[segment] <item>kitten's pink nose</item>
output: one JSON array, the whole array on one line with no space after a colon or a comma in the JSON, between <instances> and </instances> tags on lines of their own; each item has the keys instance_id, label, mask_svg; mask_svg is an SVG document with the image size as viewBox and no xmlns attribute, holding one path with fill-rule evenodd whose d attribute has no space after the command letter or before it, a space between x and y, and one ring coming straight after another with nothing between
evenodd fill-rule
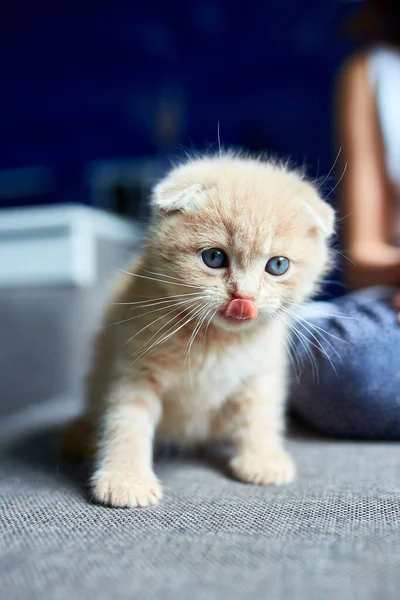
<instances>
[{"instance_id":1,"label":"kitten's pink nose","mask_svg":"<svg viewBox=\"0 0 400 600\"><path fill-rule=\"evenodd\" d=\"M228 305L225 312L225 317L229 318L228 317L236 319L255 319L258 315L258 311L256 306L254 302L250 300L246 299L233 299Z\"/></svg>"}]
</instances>

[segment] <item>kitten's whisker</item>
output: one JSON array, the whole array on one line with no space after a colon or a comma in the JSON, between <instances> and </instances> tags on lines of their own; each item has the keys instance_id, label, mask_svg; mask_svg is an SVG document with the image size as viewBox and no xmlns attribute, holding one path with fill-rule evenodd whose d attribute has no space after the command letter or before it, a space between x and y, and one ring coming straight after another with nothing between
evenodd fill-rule
<instances>
[{"instance_id":1,"label":"kitten's whisker","mask_svg":"<svg viewBox=\"0 0 400 600\"><path fill-rule=\"evenodd\" d=\"M168 332L159 339L154 342L150 347L146 349L144 353L137 358L134 362L142 358L146 355L146 356L155 350L167 341L180 330L196 318L197 313L191 315L184 323L182 323L183 319L181 319L178 323L174 323L172 327L168 331Z\"/></svg>"},{"instance_id":2,"label":"kitten's whisker","mask_svg":"<svg viewBox=\"0 0 400 600\"><path fill-rule=\"evenodd\" d=\"M211 316L208 318L206 326L203 332L203 349L204 351L205 343L206 339L208 330L212 320L218 311L219 307L219 303L217 303L217 308L214 310L211 308L209 312L211 312Z\"/></svg>"},{"instance_id":3,"label":"kitten's whisker","mask_svg":"<svg viewBox=\"0 0 400 600\"><path fill-rule=\"evenodd\" d=\"M291 348L292 348L294 360L295 369L295 373L297 382L299 382L301 374L301 368L302 366L298 355L297 348L294 342L290 337L289 339L289 343Z\"/></svg>"},{"instance_id":4,"label":"kitten's whisker","mask_svg":"<svg viewBox=\"0 0 400 600\"><path fill-rule=\"evenodd\" d=\"M218 306L211 315L211 316L208 321L207 325L204 332L204 339L206 335L212 320L218 311Z\"/></svg>"},{"instance_id":5,"label":"kitten's whisker","mask_svg":"<svg viewBox=\"0 0 400 600\"><path fill-rule=\"evenodd\" d=\"M319 347L320 351L322 351L329 361L337 377L338 377L338 374L335 367L333 362L327 351L324 347L321 342L312 331L311 331L304 325L305 324L300 322L299 324L309 333L316 342ZM338 358L341 363L341 358L337 351L332 345L326 338L322 336L324 340L334 352ZM312 343L311 340L310 343Z\"/></svg>"},{"instance_id":6,"label":"kitten's whisker","mask_svg":"<svg viewBox=\"0 0 400 600\"><path fill-rule=\"evenodd\" d=\"M267 324L271 323L272 320L269 314L270 313L266 313L260 310L260 314L263 319Z\"/></svg>"},{"instance_id":7,"label":"kitten's whisker","mask_svg":"<svg viewBox=\"0 0 400 600\"><path fill-rule=\"evenodd\" d=\"M328 173L323 180L321 184L317 187L317 191L319 191L323 186L330 176L334 169L337 163L339 158L342 151L342 147L340 147L336 157L331 168Z\"/></svg>"},{"instance_id":8,"label":"kitten's whisker","mask_svg":"<svg viewBox=\"0 0 400 600\"><path fill-rule=\"evenodd\" d=\"M195 318L197 314L197 311L202 310L202 307L199 309L196 305L193 310L188 313L186 311L182 311L178 316L184 312L186 313L183 318L176 323L174 323L170 329L153 343L150 347L146 348L142 354L135 359L134 363L142 358L158 347L179 331L183 327ZM178 327L178 325L184 321L188 315L191 315L185 322ZM173 321L176 317L173 317L169 322ZM163 329L162 327L159 331ZM147 341L151 341L152 337L151 339ZM155 335L157 335L158 331Z\"/></svg>"},{"instance_id":9,"label":"kitten's whisker","mask_svg":"<svg viewBox=\"0 0 400 600\"><path fill-rule=\"evenodd\" d=\"M334 284L341 287L346 288L347 288L346 284L343 283L338 280L330 279L322 279L321 283L322 285L329 284Z\"/></svg>"},{"instance_id":10,"label":"kitten's whisker","mask_svg":"<svg viewBox=\"0 0 400 600\"><path fill-rule=\"evenodd\" d=\"M351 263L353 266L357 266L357 263L356 263L349 258L343 253L339 251L334 248L331 248L331 250L332 250L337 253L337 254L341 256Z\"/></svg>"},{"instance_id":11,"label":"kitten's whisker","mask_svg":"<svg viewBox=\"0 0 400 600\"><path fill-rule=\"evenodd\" d=\"M157 345L157 343L161 338L164 334L160 333L184 313L186 319L187 310L182 310L175 315L165 323L147 340L145 342L137 351L135 351L134 355L140 354L134 362L145 356L147 352ZM174 323L171 328L172 329L175 325ZM150 342L155 339L153 343Z\"/></svg>"},{"instance_id":12,"label":"kitten's whisker","mask_svg":"<svg viewBox=\"0 0 400 600\"><path fill-rule=\"evenodd\" d=\"M200 322L200 318L201 318L203 314L205 314L207 310L205 306L197 317L197 321L190 335L186 348L185 357L184 356L185 363L189 358L189 373L190 371L190 351L196 335L196 332Z\"/></svg>"},{"instance_id":13,"label":"kitten's whisker","mask_svg":"<svg viewBox=\"0 0 400 600\"><path fill-rule=\"evenodd\" d=\"M205 319L210 311L209 306L209 302L204 308L202 312L197 316L197 322L189 339L185 356L185 361L188 360L189 376L192 388L193 388L193 383L191 370L191 366L190 355L191 349L197 334L200 330L203 324Z\"/></svg>"},{"instance_id":14,"label":"kitten's whisker","mask_svg":"<svg viewBox=\"0 0 400 600\"><path fill-rule=\"evenodd\" d=\"M316 181L318 181L319 176L320 164L320 160L318 155L317 160L317 168Z\"/></svg>"},{"instance_id":15,"label":"kitten's whisker","mask_svg":"<svg viewBox=\"0 0 400 600\"><path fill-rule=\"evenodd\" d=\"M317 343L315 343L305 336L301 331L297 330L300 335L306 339L308 343L315 347L318 351L323 353L325 355L329 362L337 377L338 377L338 374L331 358L326 350L321 343L321 342L304 324L298 323L301 324L304 328L312 337ZM337 353L335 349L336 355Z\"/></svg>"},{"instance_id":16,"label":"kitten's whisker","mask_svg":"<svg viewBox=\"0 0 400 600\"><path fill-rule=\"evenodd\" d=\"M135 307L146 307L150 303L155 303L153 304L167 302L172 299L190 297L197 296L202 297L203 291L200 292L196 292L186 293L174 295L168 295L158 298L154 298L148 297L148 299L144 301L127 302L117 303L112 303L112 305L123 305Z\"/></svg>"},{"instance_id":17,"label":"kitten's whisker","mask_svg":"<svg viewBox=\"0 0 400 600\"><path fill-rule=\"evenodd\" d=\"M318 331L324 341L331 349L334 353L338 359L341 364L342 359L336 348L332 344L323 334L324 330L308 322L308 325ZM331 365L337 376L338 375L331 359L322 345L318 339L318 342L323 350L324 353L327 357ZM349 344L350 343L338 337L333 335L328 332L324 332L335 339L336 339L345 343ZM300 323L313 338L317 339L312 333L304 324L305 323Z\"/></svg>"},{"instance_id":18,"label":"kitten's whisker","mask_svg":"<svg viewBox=\"0 0 400 600\"><path fill-rule=\"evenodd\" d=\"M329 336L333 339L335 339L339 341L348 345L352 345L348 341L335 335L319 326L306 320L306 319L302 318L297 315L293 318L297 318L305 323L313 329L321 333L322 334L320 335L325 334ZM328 339L327 341L326 339L327 343L329 343Z\"/></svg>"},{"instance_id":19,"label":"kitten's whisker","mask_svg":"<svg viewBox=\"0 0 400 600\"><path fill-rule=\"evenodd\" d=\"M282 317L285 323L289 326L290 330L294 333L305 350L306 354L310 361L312 372L312 376L316 381L319 385L319 375L318 368L316 363L315 358L312 353L312 352L305 342L304 339L308 342L309 340L300 332L299 332L290 319L288 320Z\"/></svg>"},{"instance_id":20,"label":"kitten's whisker","mask_svg":"<svg viewBox=\"0 0 400 600\"><path fill-rule=\"evenodd\" d=\"M326 351L326 349L322 346L321 342L313 332L309 330L305 324L306 320L302 318L298 318L298 323L308 332L318 345L320 350L326 355L336 373L336 370L333 365L329 356ZM334 351L340 360L341 360L339 355L336 350L328 340L323 337L324 341L328 343L328 344ZM282 311L289 315L289 317L295 318L295 315L286 309L282 307ZM307 340L311 343L311 340ZM341 338L336 338L339 339Z\"/></svg>"},{"instance_id":21,"label":"kitten's whisker","mask_svg":"<svg viewBox=\"0 0 400 600\"><path fill-rule=\"evenodd\" d=\"M207 320L210 313L215 314L217 309L213 312L213 307L210 302L209 304L208 302L208 307L209 307L204 316L202 319L202 321L199 330L199 332L202 326L203 328L203 326ZM210 320L208 320L207 325L207 326L203 332L203 342L209 325L210 324Z\"/></svg>"},{"instance_id":22,"label":"kitten's whisker","mask_svg":"<svg viewBox=\"0 0 400 600\"><path fill-rule=\"evenodd\" d=\"M217 127L217 135L218 141L219 153L220 158L222 154L221 148L220 137L220 123L218 120Z\"/></svg>"},{"instance_id":23,"label":"kitten's whisker","mask_svg":"<svg viewBox=\"0 0 400 600\"><path fill-rule=\"evenodd\" d=\"M305 323L313 329L324 334L328 335L332 338L344 343L348 345L351 345L348 341L341 338L337 336L317 325L309 321L300 315L290 311L283 309L281 310L283 310L293 317L293 319L300 321ZM329 343L328 339L327 341L326 339L327 343ZM336 348L335 351L336 353Z\"/></svg>"},{"instance_id":24,"label":"kitten's whisker","mask_svg":"<svg viewBox=\"0 0 400 600\"><path fill-rule=\"evenodd\" d=\"M178 301L170 303L166 306L164 305L160 307L144 313L139 314L117 322L107 325L109 326L113 326L128 322L145 316L163 310L165 310L172 307L179 308L187 304L192 303L194 299L189 299L191 300Z\"/></svg>"},{"instance_id":25,"label":"kitten's whisker","mask_svg":"<svg viewBox=\"0 0 400 600\"><path fill-rule=\"evenodd\" d=\"M322 311L320 307L312 307L316 309L316 314L317 314L324 317L335 318L345 319L352 320L359 320L359 318L354 316L346 315L344 314L339 312L335 313L331 313L323 311Z\"/></svg>"},{"instance_id":26,"label":"kitten's whisker","mask_svg":"<svg viewBox=\"0 0 400 600\"><path fill-rule=\"evenodd\" d=\"M339 317L343 319L358 320L358 317L347 315L338 311L333 313L329 312L323 311L321 306L318 306L319 302L311 302L305 301L297 303L297 307L299 308L303 307L307 308L311 306L317 315L318 314L328 317ZM291 303L283 301L283 305L288 308L293 310ZM294 310L293 313L294 315L298 315ZM333 311L336 308L333 306Z\"/></svg>"},{"instance_id":27,"label":"kitten's whisker","mask_svg":"<svg viewBox=\"0 0 400 600\"><path fill-rule=\"evenodd\" d=\"M333 188L332 189L324 198L324 201L326 201L329 196L334 192L341 182L344 176L347 169L347 162L344 166L343 171L340 177Z\"/></svg>"},{"instance_id":28,"label":"kitten's whisker","mask_svg":"<svg viewBox=\"0 0 400 600\"><path fill-rule=\"evenodd\" d=\"M167 327L171 323L181 315L187 313L187 307L186 309L181 311L176 314L159 328L150 338L146 340L142 346L137 350L135 351L134 355L139 353L143 351L143 355L145 354L147 349L151 347L151 341L159 335L161 331ZM156 343L155 341L154 344Z\"/></svg>"},{"instance_id":29,"label":"kitten's whisker","mask_svg":"<svg viewBox=\"0 0 400 600\"><path fill-rule=\"evenodd\" d=\"M297 354L297 349L295 344L290 334L290 332L284 340L285 346L288 352L291 363L292 364L297 383L299 383L299 375L297 371L297 367L299 370L299 374L301 371L301 363Z\"/></svg>"},{"instance_id":30,"label":"kitten's whisker","mask_svg":"<svg viewBox=\"0 0 400 600\"><path fill-rule=\"evenodd\" d=\"M127 345L135 338L141 333L150 327L155 323L159 321L167 316L172 313L176 311L176 307L173 308L173 309L157 318L146 325L138 331L125 342L125 346ZM193 302L198 302L194 298Z\"/></svg>"},{"instance_id":31,"label":"kitten's whisker","mask_svg":"<svg viewBox=\"0 0 400 600\"><path fill-rule=\"evenodd\" d=\"M293 347L290 343L290 338L286 339L284 339L284 343L287 354L289 358L289 362L293 369L296 379L297 383L299 383L299 378L297 372L297 367L296 363L293 359L292 353ZM296 360L296 355L294 352L294 357Z\"/></svg>"},{"instance_id":32,"label":"kitten's whisker","mask_svg":"<svg viewBox=\"0 0 400 600\"><path fill-rule=\"evenodd\" d=\"M338 223L346 219L352 215L354 211L351 211L351 212L344 216L339 219L336 220L336 223Z\"/></svg>"},{"instance_id":33,"label":"kitten's whisker","mask_svg":"<svg viewBox=\"0 0 400 600\"><path fill-rule=\"evenodd\" d=\"M119 271L130 276L157 282L164 283L172 283L165 280L155 278L137 274L138 273L132 273L128 271L121 269L119 269ZM194 289L199 289L199 286L197 286L175 282L173 284L178 286L187 287Z\"/></svg>"},{"instance_id":34,"label":"kitten's whisker","mask_svg":"<svg viewBox=\"0 0 400 600\"><path fill-rule=\"evenodd\" d=\"M132 306L130 310L139 310L149 308L153 306L158 306L166 308L174 306L177 302L184 302L186 301L184 297L178 298L171 301L163 301L136 306ZM207 299L209 295L203 295L205 294L200 295L196 294L196 295L188 300L200 300ZM139 313L142 314L144 313Z\"/></svg>"},{"instance_id":35,"label":"kitten's whisker","mask_svg":"<svg viewBox=\"0 0 400 600\"><path fill-rule=\"evenodd\" d=\"M165 277L174 281L175 281L187 284L184 279L180 278L178 278L162 273L149 271L145 269L143 269L143 271L151 275L157 275L155 276ZM207 289L207 287L202 285L200 286L192 286L195 287L200 287L203 289Z\"/></svg>"},{"instance_id":36,"label":"kitten's whisker","mask_svg":"<svg viewBox=\"0 0 400 600\"><path fill-rule=\"evenodd\" d=\"M182 145L179 145L178 148L183 152L190 162L193 162L193 160L192 158L186 150Z\"/></svg>"},{"instance_id":37,"label":"kitten's whisker","mask_svg":"<svg viewBox=\"0 0 400 600\"><path fill-rule=\"evenodd\" d=\"M319 386L319 375L318 366L316 362L315 358L310 348L307 346L308 338L298 331L296 327L292 324L290 328L296 336L303 347L310 361L312 370L312 376Z\"/></svg>"},{"instance_id":38,"label":"kitten's whisker","mask_svg":"<svg viewBox=\"0 0 400 600\"><path fill-rule=\"evenodd\" d=\"M200 307L196 306L192 311L183 317L179 323L173 325L173 327L164 335L168 336L168 338L175 334L175 331L173 331L173 328L186 318L186 316L190 316L191 318L186 321L185 324L190 322L195 319L203 312L204 308L203 306Z\"/></svg>"},{"instance_id":39,"label":"kitten's whisker","mask_svg":"<svg viewBox=\"0 0 400 600\"><path fill-rule=\"evenodd\" d=\"M189 339L185 356L185 361L189 356L189 364L190 362L190 351L196 336L203 324L210 311L212 310L212 305L210 309L211 301L205 305L204 310L204 314L202 314L198 317L198 321Z\"/></svg>"}]
</instances>

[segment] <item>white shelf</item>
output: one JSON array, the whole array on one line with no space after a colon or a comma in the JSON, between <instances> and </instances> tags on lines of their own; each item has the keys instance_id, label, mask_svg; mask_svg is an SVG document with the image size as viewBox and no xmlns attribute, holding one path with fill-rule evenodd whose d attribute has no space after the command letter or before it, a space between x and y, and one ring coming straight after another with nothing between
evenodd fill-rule
<instances>
[{"instance_id":1,"label":"white shelf","mask_svg":"<svg viewBox=\"0 0 400 600\"><path fill-rule=\"evenodd\" d=\"M140 226L136 223L91 207L68 205L0 210L0 286L45 285L59 285L72 284L80 286L94 285L98 277L96 240L101 239L132 246L137 244L142 235Z\"/></svg>"}]
</instances>

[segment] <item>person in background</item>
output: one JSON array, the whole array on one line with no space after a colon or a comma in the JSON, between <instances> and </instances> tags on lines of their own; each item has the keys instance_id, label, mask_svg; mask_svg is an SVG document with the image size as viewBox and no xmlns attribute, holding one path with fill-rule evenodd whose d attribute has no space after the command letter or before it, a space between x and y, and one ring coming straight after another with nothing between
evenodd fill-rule
<instances>
[{"instance_id":1,"label":"person in background","mask_svg":"<svg viewBox=\"0 0 400 600\"><path fill-rule=\"evenodd\" d=\"M363 3L363 7L347 25L347 30L367 43L364 49L350 58L341 69L337 82L336 125L342 172L346 168L340 187L340 227L343 232L346 258L344 268L348 285L353 292L331 302L314 303L297 316L293 338L297 359L293 358L293 387L291 403L294 412L305 422L325 434L339 437L400 440L400 294L396 291L400 285L400 0L370 0Z\"/></svg>"}]
</instances>

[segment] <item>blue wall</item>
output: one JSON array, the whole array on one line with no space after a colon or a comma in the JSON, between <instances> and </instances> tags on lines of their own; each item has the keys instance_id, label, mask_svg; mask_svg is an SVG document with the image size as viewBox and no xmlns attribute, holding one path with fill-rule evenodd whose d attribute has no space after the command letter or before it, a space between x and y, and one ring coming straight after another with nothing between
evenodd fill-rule
<instances>
[{"instance_id":1,"label":"blue wall","mask_svg":"<svg viewBox=\"0 0 400 600\"><path fill-rule=\"evenodd\" d=\"M179 145L199 149L216 142L218 120L224 145L240 145L290 156L297 161L306 161L312 174L329 171L333 153L330 128L332 79L335 71L346 50L338 35L338 24L347 6L332 0L249 0L236 4L227 0L159 1L133 2L128 0L67 2L17 0L1 12L0 30L2 86L0 120L0 168L49 164L59 172L60 187L78 184L80 170L89 160L175 151ZM164 105L176 107L176 130L169 143L160 140L154 124Z\"/></svg>"}]
</instances>

